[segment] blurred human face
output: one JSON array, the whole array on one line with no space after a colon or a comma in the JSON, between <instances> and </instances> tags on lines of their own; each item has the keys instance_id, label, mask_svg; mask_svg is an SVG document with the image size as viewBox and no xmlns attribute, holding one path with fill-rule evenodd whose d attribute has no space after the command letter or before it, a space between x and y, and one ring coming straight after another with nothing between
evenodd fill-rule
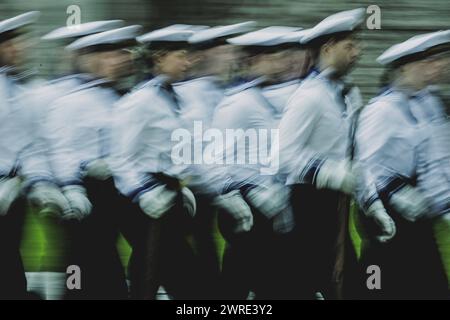
<instances>
[{"instance_id":1,"label":"blurred human face","mask_svg":"<svg viewBox=\"0 0 450 320\"><path fill-rule=\"evenodd\" d=\"M78 69L84 72L89 73L101 78L107 79L114 82L132 73L133 71L132 57L130 53L123 50L112 50L108 51L105 51L86 53L76 57L77 65Z\"/></svg>"},{"instance_id":2,"label":"blurred human face","mask_svg":"<svg viewBox=\"0 0 450 320\"><path fill-rule=\"evenodd\" d=\"M306 50L295 48L290 48L292 49L287 49L271 54L266 55L265 75L272 81L277 82L281 82L303 77L309 69L309 60L307 56Z\"/></svg>"},{"instance_id":3,"label":"blurred human face","mask_svg":"<svg viewBox=\"0 0 450 320\"><path fill-rule=\"evenodd\" d=\"M202 71L204 71L203 64L204 60L205 60L203 51L199 50L195 50L191 51L188 51L187 56L187 58L189 62L189 69L186 74L187 77L193 77L195 78L202 75Z\"/></svg>"},{"instance_id":4,"label":"blurred human face","mask_svg":"<svg viewBox=\"0 0 450 320\"><path fill-rule=\"evenodd\" d=\"M0 64L5 65L16 67L20 67L24 62L25 53L27 46L28 48L28 43L27 39L23 36L19 36L0 43Z\"/></svg>"},{"instance_id":5,"label":"blurred human face","mask_svg":"<svg viewBox=\"0 0 450 320\"><path fill-rule=\"evenodd\" d=\"M234 69L234 66L237 62L239 55L239 50L235 46L226 44L207 49L204 53L206 61L207 72L212 75L218 76L226 79L230 77Z\"/></svg>"},{"instance_id":6,"label":"blurred human face","mask_svg":"<svg viewBox=\"0 0 450 320\"><path fill-rule=\"evenodd\" d=\"M249 68L248 72L251 77L265 77L269 81L273 82L276 74L277 64L275 61L277 57L277 53L258 53L247 58L249 62Z\"/></svg>"},{"instance_id":7,"label":"blurred human face","mask_svg":"<svg viewBox=\"0 0 450 320\"><path fill-rule=\"evenodd\" d=\"M133 73L133 64L132 57L131 53L124 50L111 50L113 51L100 52L97 57L101 69L100 72L103 77L108 79L112 81L116 81Z\"/></svg>"},{"instance_id":8,"label":"blurred human face","mask_svg":"<svg viewBox=\"0 0 450 320\"><path fill-rule=\"evenodd\" d=\"M256 77L264 76L269 82L278 82L282 81L288 77L292 70L292 58L291 54L289 50L281 50L271 53L262 53L249 57L250 65L249 72L251 76Z\"/></svg>"},{"instance_id":9,"label":"blurred human face","mask_svg":"<svg viewBox=\"0 0 450 320\"><path fill-rule=\"evenodd\" d=\"M174 81L183 79L190 66L190 62L188 58L187 50L172 50L174 51L169 51L158 57L157 61L155 61L155 66L158 72L165 75L169 77L171 81Z\"/></svg>"},{"instance_id":10,"label":"blurred human face","mask_svg":"<svg viewBox=\"0 0 450 320\"><path fill-rule=\"evenodd\" d=\"M290 63L291 56L288 50L281 50L274 53L264 55L264 59L267 63L265 65L266 70L264 75L270 80L274 82L278 82L283 80L287 75L292 67ZM264 69L264 64L263 67Z\"/></svg>"},{"instance_id":11,"label":"blurred human face","mask_svg":"<svg viewBox=\"0 0 450 320\"><path fill-rule=\"evenodd\" d=\"M355 37L351 36L338 41L331 40L326 44L324 45L321 51L321 59L324 58L327 65L327 67L332 67L340 77L350 72L358 60L361 54L361 49L359 41Z\"/></svg>"},{"instance_id":12,"label":"blurred human face","mask_svg":"<svg viewBox=\"0 0 450 320\"><path fill-rule=\"evenodd\" d=\"M311 60L307 51L303 49L297 48L299 49L290 49L290 58L287 64L289 66L290 74L288 78L289 79L296 77L302 78L305 77L311 66Z\"/></svg>"},{"instance_id":13,"label":"blurred human face","mask_svg":"<svg viewBox=\"0 0 450 320\"><path fill-rule=\"evenodd\" d=\"M406 64L399 67L398 73L396 81L397 86L406 88L411 89L416 91L421 90L430 84L426 77L422 76L428 67L427 61L423 60L415 61Z\"/></svg>"},{"instance_id":14,"label":"blurred human face","mask_svg":"<svg viewBox=\"0 0 450 320\"><path fill-rule=\"evenodd\" d=\"M423 62L427 65L423 69L422 76L427 80L430 85L446 84L450 84L450 52L445 54L441 55L427 59Z\"/></svg>"}]
</instances>

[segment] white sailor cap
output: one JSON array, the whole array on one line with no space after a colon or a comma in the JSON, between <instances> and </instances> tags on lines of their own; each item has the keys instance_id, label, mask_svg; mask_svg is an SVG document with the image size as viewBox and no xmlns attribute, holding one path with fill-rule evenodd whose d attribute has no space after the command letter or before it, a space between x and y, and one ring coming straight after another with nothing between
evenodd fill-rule
<instances>
[{"instance_id":1,"label":"white sailor cap","mask_svg":"<svg viewBox=\"0 0 450 320\"><path fill-rule=\"evenodd\" d=\"M180 24L176 24L171 26L173 28L179 28L180 30L183 29L188 31L197 32L211 28L209 26L201 25L196 25Z\"/></svg>"},{"instance_id":2,"label":"white sailor cap","mask_svg":"<svg viewBox=\"0 0 450 320\"><path fill-rule=\"evenodd\" d=\"M137 41L141 43L164 42L187 42L190 37L194 34L194 32L191 25L180 24L176 24L164 28L152 31L141 36L137 37Z\"/></svg>"},{"instance_id":3,"label":"white sailor cap","mask_svg":"<svg viewBox=\"0 0 450 320\"><path fill-rule=\"evenodd\" d=\"M301 40L305 34L306 33L310 30L308 29L304 29L300 28L296 31L290 32L288 33L283 36L283 40L288 43L299 43L300 45Z\"/></svg>"},{"instance_id":4,"label":"white sailor cap","mask_svg":"<svg viewBox=\"0 0 450 320\"><path fill-rule=\"evenodd\" d=\"M316 39L329 35L342 32L349 32L353 31L362 24L365 18L365 8L359 8L357 9L349 10L340 12L327 17L305 33L302 38L301 41L302 44L306 44Z\"/></svg>"},{"instance_id":5,"label":"white sailor cap","mask_svg":"<svg viewBox=\"0 0 450 320\"><path fill-rule=\"evenodd\" d=\"M289 43L284 37L292 32L299 31L300 28L293 27L275 26L264 28L256 31L250 32L240 36L232 38L227 40L231 44L243 46L277 46Z\"/></svg>"},{"instance_id":6,"label":"white sailor cap","mask_svg":"<svg viewBox=\"0 0 450 320\"><path fill-rule=\"evenodd\" d=\"M381 55L377 58L377 62L384 65L393 64L399 65L408 62L406 61L418 60L418 59L445 51L450 51L450 46L443 47L441 51L432 49L434 48L438 49L442 45L450 44L450 30L444 30L446 31L441 31L415 36L401 43L394 45L388 49Z\"/></svg>"},{"instance_id":7,"label":"white sailor cap","mask_svg":"<svg viewBox=\"0 0 450 320\"><path fill-rule=\"evenodd\" d=\"M0 37L2 37L2 34L8 32L13 31L29 24L33 23L39 19L40 13L39 11L32 11L1 21L0 22Z\"/></svg>"},{"instance_id":8,"label":"white sailor cap","mask_svg":"<svg viewBox=\"0 0 450 320\"><path fill-rule=\"evenodd\" d=\"M70 39L77 38L85 36L118 28L124 25L124 20L105 20L103 21L96 21L78 24L76 25L61 27L54 30L50 32L42 37L43 40L49 40Z\"/></svg>"},{"instance_id":9,"label":"white sailor cap","mask_svg":"<svg viewBox=\"0 0 450 320\"><path fill-rule=\"evenodd\" d=\"M83 37L77 40L66 47L67 50L72 51L94 47L101 46L110 46L119 45L119 46L125 42L128 42L135 39L138 32L143 28L139 25L133 25L131 26L123 27L90 35Z\"/></svg>"},{"instance_id":10,"label":"white sailor cap","mask_svg":"<svg viewBox=\"0 0 450 320\"><path fill-rule=\"evenodd\" d=\"M252 21L249 21L230 25L213 27L203 30L197 32L190 37L188 41L192 44L198 44L213 41L220 38L227 37L245 32L246 32L252 27L256 25L256 22Z\"/></svg>"}]
</instances>

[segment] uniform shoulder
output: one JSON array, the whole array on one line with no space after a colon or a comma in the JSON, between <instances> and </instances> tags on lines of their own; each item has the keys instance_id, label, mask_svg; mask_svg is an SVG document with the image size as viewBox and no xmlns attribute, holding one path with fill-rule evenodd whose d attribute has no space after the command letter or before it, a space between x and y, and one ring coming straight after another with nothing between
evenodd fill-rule
<instances>
[{"instance_id":1,"label":"uniform shoulder","mask_svg":"<svg viewBox=\"0 0 450 320\"><path fill-rule=\"evenodd\" d=\"M159 96L160 92L160 88L156 86L149 85L145 83L137 86L130 92L124 95L117 103L118 106L122 108L127 108L141 106L152 105Z\"/></svg>"},{"instance_id":2,"label":"uniform shoulder","mask_svg":"<svg viewBox=\"0 0 450 320\"><path fill-rule=\"evenodd\" d=\"M361 114L369 114L386 115L386 116L390 115L398 109L397 106L402 103L403 97L399 93L389 89L387 89L381 93L377 96L371 99L363 110Z\"/></svg>"},{"instance_id":3,"label":"uniform shoulder","mask_svg":"<svg viewBox=\"0 0 450 320\"><path fill-rule=\"evenodd\" d=\"M301 83L300 79L296 79L294 80L288 81L280 83L267 86L264 87L263 91L270 91L289 90L294 90L294 89L299 87Z\"/></svg>"},{"instance_id":4,"label":"uniform shoulder","mask_svg":"<svg viewBox=\"0 0 450 320\"><path fill-rule=\"evenodd\" d=\"M324 90L327 90L320 81L312 80L306 80L302 82L289 99L287 103L286 110L291 110L289 111L296 110L298 111L303 110L310 110L316 112L321 112L325 105L323 102L324 96Z\"/></svg>"},{"instance_id":5,"label":"uniform shoulder","mask_svg":"<svg viewBox=\"0 0 450 320\"><path fill-rule=\"evenodd\" d=\"M49 108L49 112L55 112L60 111L66 113L79 113L80 109L84 107L90 108L96 104L96 99L92 88L88 89L80 90L69 92L61 96L55 98L55 99Z\"/></svg>"},{"instance_id":6,"label":"uniform shoulder","mask_svg":"<svg viewBox=\"0 0 450 320\"><path fill-rule=\"evenodd\" d=\"M219 104L217 109L226 108L231 108L236 109L236 112L241 113L250 112L253 108L262 103L266 101L260 89L253 87L249 87L245 89L237 91L233 94L225 95Z\"/></svg>"}]
</instances>

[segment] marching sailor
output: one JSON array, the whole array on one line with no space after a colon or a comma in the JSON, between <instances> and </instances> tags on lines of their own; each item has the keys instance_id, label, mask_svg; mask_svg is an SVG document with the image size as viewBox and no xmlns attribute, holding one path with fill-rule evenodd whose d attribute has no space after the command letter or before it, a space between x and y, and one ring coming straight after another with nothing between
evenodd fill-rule
<instances>
[{"instance_id":1,"label":"marching sailor","mask_svg":"<svg viewBox=\"0 0 450 320\"><path fill-rule=\"evenodd\" d=\"M226 40L241 50L240 61L248 65L242 65L241 73L248 78L247 82L230 88L225 91L225 96L217 107L214 115L212 127L220 129L227 138L223 156L227 163L226 167L234 185L239 189L252 209L255 224L249 233L238 236L230 231L230 216L219 215L219 226L228 243L224 258L223 275L226 298L245 299L251 288L259 298L270 298L279 294L267 277L268 272L277 273L277 260L272 253L277 250L274 239L275 232L283 232L291 227L289 217L290 211L288 210L289 192L288 188L277 182L273 172L265 173L268 158L273 137L273 131L276 127L278 110L268 102L262 93L261 86L280 69L274 67L278 62L278 52L286 46L283 36L293 31L290 27L269 27ZM226 131L233 130L242 131L242 134L237 133L235 139L229 140ZM261 137L261 131L271 140L260 139L251 141L252 134ZM248 137L249 143L245 142ZM240 159L244 159L243 164Z\"/></svg>"},{"instance_id":2,"label":"marching sailor","mask_svg":"<svg viewBox=\"0 0 450 320\"><path fill-rule=\"evenodd\" d=\"M113 147L111 140L111 133L114 114L114 105L120 97L114 86L119 79L128 74L130 67L130 54L123 49L135 44L135 38L141 26L128 26L82 37L65 48L77 55L78 68L85 74L84 79L74 90L56 100L50 108L47 120L50 146L50 158L54 174L71 208L71 212L64 216L69 234L68 264L79 265L83 273L81 290L71 290L67 292L67 298L83 298L98 299L102 298L121 299L128 295L124 272L118 255L116 245L119 229L118 225L124 201L116 190L112 176L111 154Z\"/></svg>"},{"instance_id":3,"label":"marching sailor","mask_svg":"<svg viewBox=\"0 0 450 320\"><path fill-rule=\"evenodd\" d=\"M284 44L279 46L279 50L275 52L272 61L272 75L262 89L263 96L277 109L277 118L281 119L285 107L289 99L298 88L302 80L306 75L310 68L309 64L310 60L308 56L308 50L300 44L300 39L306 30L293 27L292 28L282 27L286 30L293 30L283 37Z\"/></svg>"},{"instance_id":4,"label":"marching sailor","mask_svg":"<svg viewBox=\"0 0 450 320\"><path fill-rule=\"evenodd\" d=\"M189 45L189 57L191 64L189 70L190 79L174 84L174 88L179 98L181 107L180 116L186 127L192 133L193 143L192 154L198 152L194 156L194 165L202 166L204 164L195 159L202 159L204 148L195 148L196 144L206 147L203 143L203 133L211 127L215 108L223 97L224 87L230 76L230 51L234 51L234 47L226 42L226 38L248 31L253 22L244 22L231 25L220 26L198 30L188 39ZM197 212L193 222L193 235L205 286L205 297L212 298L220 296L220 273L219 256L214 235L216 218L214 206L209 196L198 193L195 195L197 203ZM195 126L201 126L201 130L194 130Z\"/></svg>"},{"instance_id":5,"label":"marching sailor","mask_svg":"<svg viewBox=\"0 0 450 320\"><path fill-rule=\"evenodd\" d=\"M186 184L196 192L208 194L215 206L225 209L227 213L235 217L237 230L248 230L251 226L251 212L243 198L236 193L225 189L226 178L218 170L206 172L198 166L192 167L190 163L178 162L173 155L178 146L174 144L173 135L185 127L180 115L179 98L171 84L184 78L190 64L187 57L188 40L194 33L186 26L174 25L139 36L138 41L148 46L150 53L148 60L154 77L118 102L117 111L118 116L114 127L115 171L116 184L123 195L133 201L141 210L129 218L129 230L133 231L129 240L133 249L130 267L132 298L154 299L156 291L161 284L176 298L195 298L201 294L200 277L197 261L185 237L191 223L189 216L194 216L196 211L196 202L192 192Z\"/></svg>"},{"instance_id":6,"label":"marching sailor","mask_svg":"<svg viewBox=\"0 0 450 320\"><path fill-rule=\"evenodd\" d=\"M291 199L297 227L292 231L290 267L290 286L284 290L288 296L314 299L319 291L325 299L340 298L342 293L342 282L344 257L349 253L349 243L347 226L348 200L344 195L353 193L356 181L351 159L351 148L352 120L356 110L361 106L361 99L356 88L348 89L344 79L356 62L361 52L355 35L364 18L365 9L356 9L331 15L303 34L301 44L309 46L314 62L314 66L299 88L289 100L279 125L280 135L280 147L273 150L279 150L280 174L285 177L286 183L293 188ZM356 265L356 256L351 256Z\"/></svg>"},{"instance_id":7,"label":"marching sailor","mask_svg":"<svg viewBox=\"0 0 450 320\"><path fill-rule=\"evenodd\" d=\"M22 229L26 208L26 200L39 207L39 210L51 209L61 213L68 210L67 202L55 184L45 156L45 149L38 142L39 115L31 104L32 100L27 98L29 91L18 75L22 66L27 43L20 36L25 33L24 27L33 23L39 18L39 12L29 12L0 22L0 93L1 91L0 117L2 121L0 142L2 151L0 165L0 252L2 259L0 266L0 297L20 299L27 298L26 289L26 280L19 250L21 241Z\"/></svg>"},{"instance_id":8,"label":"marching sailor","mask_svg":"<svg viewBox=\"0 0 450 320\"><path fill-rule=\"evenodd\" d=\"M363 269L370 265L378 265L382 272L383 284L380 290L367 291L368 297L375 298L448 298L447 280L433 233L433 222L436 217L448 214L450 197L450 156L449 152L450 138L449 123L442 103L431 87L442 82L444 74L449 62L448 55L450 51L450 31L441 31L417 36L391 47L376 60L390 69L391 76L388 87L365 107L361 114L357 134L357 157L365 171L364 184L359 188L358 199L365 212L364 226L367 233L361 259Z\"/></svg>"}]
</instances>

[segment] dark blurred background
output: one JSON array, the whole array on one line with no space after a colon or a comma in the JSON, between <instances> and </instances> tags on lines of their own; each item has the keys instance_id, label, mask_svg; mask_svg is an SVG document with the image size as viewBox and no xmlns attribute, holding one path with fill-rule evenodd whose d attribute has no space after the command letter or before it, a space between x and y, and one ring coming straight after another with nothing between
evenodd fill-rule
<instances>
[{"instance_id":1,"label":"dark blurred background","mask_svg":"<svg viewBox=\"0 0 450 320\"><path fill-rule=\"evenodd\" d=\"M380 76L382 71L375 61L376 57L391 44L404 40L413 35L430 31L450 28L450 0L434 0L422 1L418 0L340 1L327 0L315 1L293 0L95 0L0 0L0 20L30 10L39 10L43 13L35 29L35 35L41 35L59 26L65 25L69 16L66 12L69 5L78 5L81 10L81 22L103 19L124 19L130 24L140 24L145 27L144 31L177 23L198 24L211 26L251 20L257 21L259 26L280 25L310 27L328 15L338 11L373 5L379 6L381 10L381 30L364 30L362 37L366 49L358 67L353 72L354 81L359 85L366 100L377 93ZM33 62L38 68L39 74L44 77L50 77L62 71L56 62L60 51L55 50L54 43L41 42L37 43L32 55Z\"/></svg>"}]
</instances>

